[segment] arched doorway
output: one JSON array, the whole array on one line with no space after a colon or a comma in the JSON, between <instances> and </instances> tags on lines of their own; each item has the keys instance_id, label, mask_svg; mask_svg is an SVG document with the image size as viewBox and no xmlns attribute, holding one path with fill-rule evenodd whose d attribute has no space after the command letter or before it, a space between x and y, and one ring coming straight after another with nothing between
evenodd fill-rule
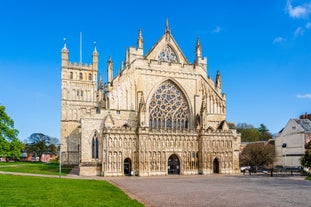
<instances>
[{"instance_id":1,"label":"arched doorway","mask_svg":"<svg viewBox=\"0 0 311 207\"><path fill-rule=\"evenodd\" d=\"M130 176L131 174L132 169L131 166L131 162L130 158L126 158L124 161L124 175Z\"/></svg>"},{"instance_id":2,"label":"arched doorway","mask_svg":"<svg viewBox=\"0 0 311 207\"><path fill-rule=\"evenodd\" d=\"M213 162L213 173L214 173L218 174L219 172L219 162L217 158L215 158Z\"/></svg>"},{"instance_id":3,"label":"arched doorway","mask_svg":"<svg viewBox=\"0 0 311 207\"><path fill-rule=\"evenodd\" d=\"M178 156L174 154L170 156L168 160L168 174L180 174L180 162L178 157L176 157Z\"/></svg>"}]
</instances>

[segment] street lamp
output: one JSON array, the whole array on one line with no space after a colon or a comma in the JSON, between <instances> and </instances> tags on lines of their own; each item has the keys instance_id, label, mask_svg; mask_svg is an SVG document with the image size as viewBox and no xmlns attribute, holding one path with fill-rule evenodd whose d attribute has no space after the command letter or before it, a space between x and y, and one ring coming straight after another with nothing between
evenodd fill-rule
<instances>
[{"instance_id":1,"label":"street lamp","mask_svg":"<svg viewBox=\"0 0 311 207\"><path fill-rule=\"evenodd\" d=\"M286 152L287 154L286 149L287 145L288 144L284 143L282 145L284 157L284 164L283 168L286 167ZM285 153L284 154L284 152L285 152Z\"/></svg>"},{"instance_id":2,"label":"street lamp","mask_svg":"<svg viewBox=\"0 0 311 207\"><path fill-rule=\"evenodd\" d=\"M62 161L61 154L62 154L61 151L61 145L63 144L59 144L59 178L61 178L61 170L62 172L61 165L61 159Z\"/></svg>"}]
</instances>

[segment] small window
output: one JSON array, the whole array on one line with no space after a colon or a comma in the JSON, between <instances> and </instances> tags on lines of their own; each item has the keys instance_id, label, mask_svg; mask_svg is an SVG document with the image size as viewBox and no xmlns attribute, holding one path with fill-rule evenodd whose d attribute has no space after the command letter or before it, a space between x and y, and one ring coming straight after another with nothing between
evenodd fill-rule
<instances>
[{"instance_id":1,"label":"small window","mask_svg":"<svg viewBox=\"0 0 311 207\"><path fill-rule=\"evenodd\" d=\"M92 79L92 74L90 72L89 77L90 82Z\"/></svg>"},{"instance_id":2,"label":"small window","mask_svg":"<svg viewBox=\"0 0 311 207\"><path fill-rule=\"evenodd\" d=\"M292 130L296 130L296 126L292 126Z\"/></svg>"},{"instance_id":3,"label":"small window","mask_svg":"<svg viewBox=\"0 0 311 207\"><path fill-rule=\"evenodd\" d=\"M120 110L118 110L117 109L116 114L120 114Z\"/></svg>"},{"instance_id":4,"label":"small window","mask_svg":"<svg viewBox=\"0 0 311 207\"><path fill-rule=\"evenodd\" d=\"M79 96L79 90L77 90L77 96Z\"/></svg>"},{"instance_id":5,"label":"small window","mask_svg":"<svg viewBox=\"0 0 311 207\"><path fill-rule=\"evenodd\" d=\"M80 95L83 96L83 91L80 91Z\"/></svg>"},{"instance_id":6,"label":"small window","mask_svg":"<svg viewBox=\"0 0 311 207\"><path fill-rule=\"evenodd\" d=\"M70 72L70 78L72 81L73 77L73 72Z\"/></svg>"},{"instance_id":7,"label":"small window","mask_svg":"<svg viewBox=\"0 0 311 207\"><path fill-rule=\"evenodd\" d=\"M79 75L79 79L82 80L83 78L83 74L81 72Z\"/></svg>"},{"instance_id":8,"label":"small window","mask_svg":"<svg viewBox=\"0 0 311 207\"><path fill-rule=\"evenodd\" d=\"M92 159L98 159L99 157L99 143L98 139L96 135L95 134L92 140L92 148L91 146L92 154Z\"/></svg>"}]
</instances>

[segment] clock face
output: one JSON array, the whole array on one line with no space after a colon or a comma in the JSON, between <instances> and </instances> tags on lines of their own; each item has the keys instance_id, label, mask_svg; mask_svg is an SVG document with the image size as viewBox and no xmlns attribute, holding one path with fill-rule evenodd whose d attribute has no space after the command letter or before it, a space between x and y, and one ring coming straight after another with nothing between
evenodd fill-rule
<instances>
[{"instance_id":1,"label":"clock face","mask_svg":"<svg viewBox=\"0 0 311 207\"><path fill-rule=\"evenodd\" d=\"M177 62L176 59L176 55L169 46L166 46L159 55L158 58L160 61L169 62Z\"/></svg>"}]
</instances>

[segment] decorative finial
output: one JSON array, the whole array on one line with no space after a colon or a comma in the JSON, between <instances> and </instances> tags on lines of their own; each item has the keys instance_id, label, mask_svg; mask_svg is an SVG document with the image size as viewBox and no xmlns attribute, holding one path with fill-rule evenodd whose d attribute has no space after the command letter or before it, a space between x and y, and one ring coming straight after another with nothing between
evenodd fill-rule
<instances>
[{"instance_id":1,"label":"decorative finial","mask_svg":"<svg viewBox=\"0 0 311 207\"><path fill-rule=\"evenodd\" d=\"M139 32L137 41L137 45L139 49L143 49L143 41L144 43L142 35L142 29L139 29Z\"/></svg>"},{"instance_id":2,"label":"decorative finial","mask_svg":"<svg viewBox=\"0 0 311 207\"><path fill-rule=\"evenodd\" d=\"M197 40L197 44L196 44L198 48L200 45L200 38L198 36Z\"/></svg>"},{"instance_id":3,"label":"decorative finial","mask_svg":"<svg viewBox=\"0 0 311 207\"><path fill-rule=\"evenodd\" d=\"M67 50L66 43L66 38L64 38L64 45L63 50Z\"/></svg>"},{"instance_id":4,"label":"decorative finial","mask_svg":"<svg viewBox=\"0 0 311 207\"><path fill-rule=\"evenodd\" d=\"M196 45L195 49L196 48L195 50L196 54L196 62L197 64L200 57L201 59L202 53L202 49L200 43L200 39L198 36L197 40Z\"/></svg>"},{"instance_id":5,"label":"decorative finial","mask_svg":"<svg viewBox=\"0 0 311 207\"><path fill-rule=\"evenodd\" d=\"M166 28L165 32L170 32L168 20L168 17L166 20Z\"/></svg>"},{"instance_id":6,"label":"decorative finial","mask_svg":"<svg viewBox=\"0 0 311 207\"><path fill-rule=\"evenodd\" d=\"M96 52L97 54L96 41L93 42L94 46L94 52Z\"/></svg>"}]
</instances>

